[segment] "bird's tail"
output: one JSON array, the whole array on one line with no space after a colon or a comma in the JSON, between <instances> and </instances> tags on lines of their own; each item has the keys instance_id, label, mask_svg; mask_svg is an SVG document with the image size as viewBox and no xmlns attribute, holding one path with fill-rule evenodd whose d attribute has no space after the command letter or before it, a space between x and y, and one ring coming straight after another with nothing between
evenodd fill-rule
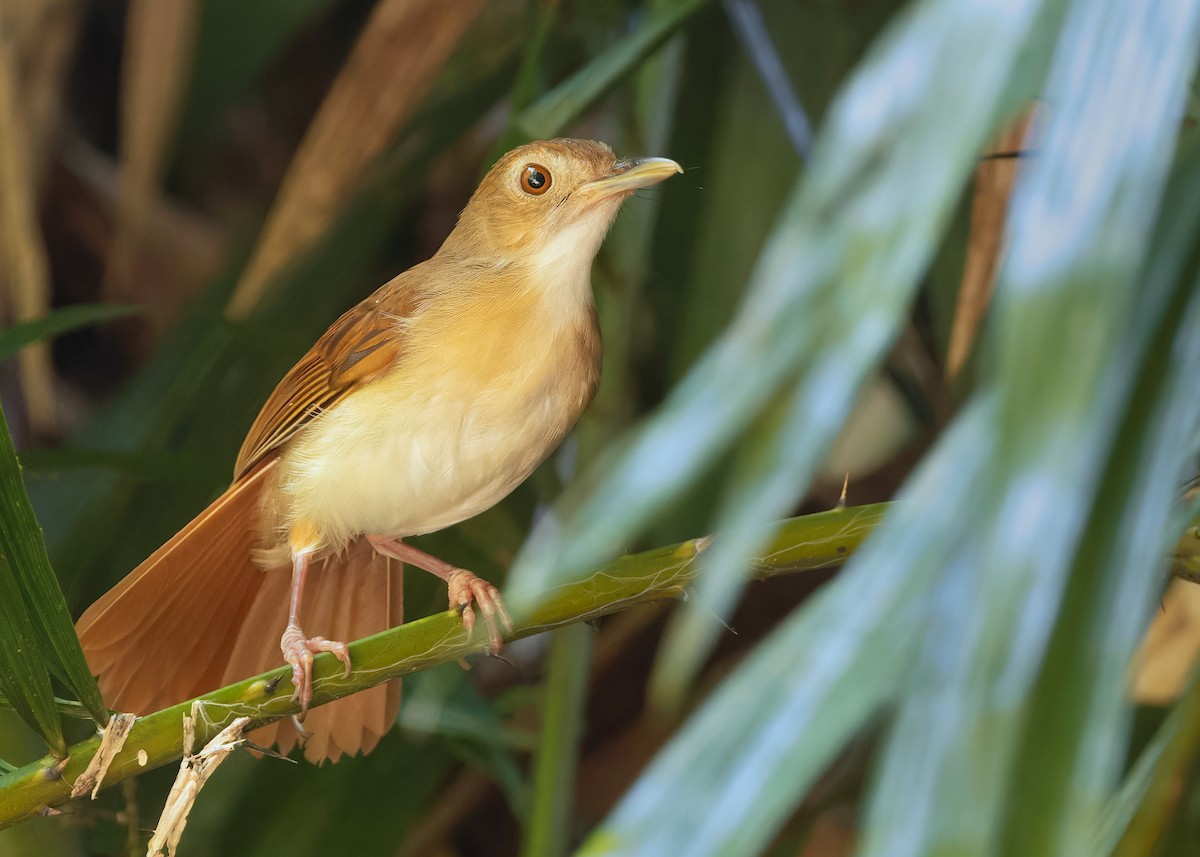
<instances>
[{"instance_id":1,"label":"bird's tail","mask_svg":"<svg viewBox=\"0 0 1200 857\"><path fill-rule=\"evenodd\" d=\"M260 496L275 462L268 461L240 480L85 612L76 625L89 666L98 679L106 704L117 710L146 714L284 664L278 641L288 621L290 568L263 570L253 562ZM328 638L349 641L378 632L403 621L400 564L376 554L362 538L340 555L315 564L308 574L302 614L305 630ZM312 736L305 745L305 757L314 762L372 749L394 720L399 706L399 683L394 681L310 711L304 727ZM287 753L298 739L290 720L261 728L251 739L263 744L275 742Z\"/></svg>"}]
</instances>

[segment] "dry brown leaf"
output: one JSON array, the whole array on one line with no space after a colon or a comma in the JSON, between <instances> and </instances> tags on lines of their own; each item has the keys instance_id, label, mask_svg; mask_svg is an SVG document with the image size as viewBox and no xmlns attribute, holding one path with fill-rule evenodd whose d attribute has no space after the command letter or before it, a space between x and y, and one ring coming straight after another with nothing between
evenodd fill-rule
<instances>
[{"instance_id":1,"label":"dry brown leaf","mask_svg":"<svg viewBox=\"0 0 1200 857\"><path fill-rule=\"evenodd\" d=\"M848 857L855 851L856 836L853 808L843 805L821 814L813 824L811 832L797 857Z\"/></svg>"},{"instance_id":2,"label":"dry brown leaf","mask_svg":"<svg viewBox=\"0 0 1200 857\"><path fill-rule=\"evenodd\" d=\"M227 311L231 318L244 318L259 302L277 274L324 233L351 196L364 170L377 158L430 89L437 75L485 4L481 0L379 0L349 58L315 116L286 175L253 254L241 278Z\"/></svg>"},{"instance_id":3,"label":"dry brown leaf","mask_svg":"<svg viewBox=\"0 0 1200 857\"><path fill-rule=\"evenodd\" d=\"M5 314L17 321L34 319L46 314L49 304L50 278L45 246L38 222L38 208L26 126L23 121L18 74L18 48L0 17L0 279L0 291L6 303ZM45 343L37 343L22 350L19 356L19 371L30 425L37 431L51 432L55 425L54 378L49 349Z\"/></svg>"},{"instance_id":4,"label":"dry brown leaf","mask_svg":"<svg viewBox=\"0 0 1200 857\"><path fill-rule=\"evenodd\" d=\"M82 0L21 0L17 2L0 3L4 25L12 35L17 51L18 94L35 187L41 188L64 104L63 89L71 67L85 6Z\"/></svg>"},{"instance_id":5,"label":"dry brown leaf","mask_svg":"<svg viewBox=\"0 0 1200 857\"><path fill-rule=\"evenodd\" d=\"M1135 661L1137 665L1133 685L1133 696L1139 703L1151 705L1165 705L1174 701L1184 687L1200 649L1200 586L1187 581L1174 580L1163 599L1162 608L1154 617Z\"/></svg>"},{"instance_id":6,"label":"dry brown leaf","mask_svg":"<svg viewBox=\"0 0 1200 857\"><path fill-rule=\"evenodd\" d=\"M119 204L115 238L108 259L104 290L107 298L142 298L131 287L133 262L156 204L162 177L190 71L196 36L199 7L197 0L132 0L128 9L121 86L121 166Z\"/></svg>"},{"instance_id":7,"label":"dry brown leaf","mask_svg":"<svg viewBox=\"0 0 1200 857\"><path fill-rule=\"evenodd\" d=\"M1020 157L988 158L995 155L1026 150L1033 144L1031 129L1041 107L1036 105L1011 124L985 153L976 170L966 262L956 305L948 348L946 376L950 381L957 377L972 350L991 296L1003 249L1002 245L1007 208L1019 169Z\"/></svg>"}]
</instances>

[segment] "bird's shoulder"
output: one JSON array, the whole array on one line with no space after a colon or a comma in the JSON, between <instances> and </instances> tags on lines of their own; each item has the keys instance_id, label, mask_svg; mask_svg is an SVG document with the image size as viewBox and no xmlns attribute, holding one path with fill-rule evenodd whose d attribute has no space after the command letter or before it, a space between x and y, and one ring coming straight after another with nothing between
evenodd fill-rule
<instances>
[{"instance_id":1,"label":"bird's shoulder","mask_svg":"<svg viewBox=\"0 0 1200 857\"><path fill-rule=\"evenodd\" d=\"M243 442L235 468L235 479L246 473L262 458L285 443L315 416L337 404L354 390L391 368L401 359L407 344L407 321L427 297L422 270L418 267L401 274L340 316L284 377L264 404Z\"/></svg>"}]
</instances>

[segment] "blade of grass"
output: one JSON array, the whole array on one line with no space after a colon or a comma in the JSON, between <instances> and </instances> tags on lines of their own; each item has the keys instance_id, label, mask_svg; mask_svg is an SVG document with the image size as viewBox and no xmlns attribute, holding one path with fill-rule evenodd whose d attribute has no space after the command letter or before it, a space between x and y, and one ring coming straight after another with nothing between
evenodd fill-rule
<instances>
[{"instance_id":1,"label":"blade of grass","mask_svg":"<svg viewBox=\"0 0 1200 857\"><path fill-rule=\"evenodd\" d=\"M567 853L574 814L576 776L593 640L593 630L584 623L557 630L552 638L547 676L543 684L541 737L535 758L532 808L526 824L521 852L524 857L560 857Z\"/></svg>"},{"instance_id":2,"label":"blade of grass","mask_svg":"<svg viewBox=\"0 0 1200 857\"><path fill-rule=\"evenodd\" d=\"M47 664L75 695L99 724L107 724L108 712L85 660L64 598L49 561L40 529L21 478L20 468L4 416L0 409L0 549L9 562L14 581L32 621L35 638ZM34 652L27 648L23 649L32 658ZM9 695L9 700L18 705L18 700ZM14 604L10 610L19 611Z\"/></svg>"},{"instance_id":3,"label":"blade of grass","mask_svg":"<svg viewBox=\"0 0 1200 857\"><path fill-rule=\"evenodd\" d=\"M41 318L19 323L0 331L0 361L6 360L33 343L50 339L70 331L139 313L141 308L134 306L103 304L72 305L52 311Z\"/></svg>"},{"instance_id":4,"label":"blade of grass","mask_svg":"<svg viewBox=\"0 0 1200 857\"><path fill-rule=\"evenodd\" d=\"M724 0L725 9L736 34L749 57L753 62L774 104L796 153L803 159L807 159L812 145L812 129L804 109L792 87L758 6L753 0Z\"/></svg>"},{"instance_id":5,"label":"blade of grass","mask_svg":"<svg viewBox=\"0 0 1200 857\"><path fill-rule=\"evenodd\" d=\"M573 76L523 111L514 119L515 139L534 140L554 137L580 117L582 113L624 77L633 71L710 0L674 0L674 2L656 4L647 18L637 29L618 41Z\"/></svg>"},{"instance_id":6,"label":"blade of grass","mask_svg":"<svg viewBox=\"0 0 1200 857\"><path fill-rule=\"evenodd\" d=\"M1008 827L1010 853L1090 853L1080 840L1080 832L1094 830L1104 821L1107 802L1121 772L1132 717L1127 693L1129 667L1161 592L1161 572L1167 547L1179 539L1183 521L1168 527L1179 481L1189 475L1188 437L1200 423L1200 400L1194 394L1194 380L1200 373L1200 284L1194 247L1200 235L1200 219L1193 219L1187 242L1155 246L1151 259L1192 257L1190 269L1179 282L1155 332L1101 488L1066 591L1062 613L1035 691L1014 785L1013 816L1022 822ZM1200 159L1192 159L1189 185L1195 194L1200 187ZM1153 288L1144 281L1139 288L1139 303ZM1163 207L1169 221L1175 219L1176 207Z\"/></svg>"},{"instance_id":7,"label":"blade of grass","mask_svg":"<svg viewBox=\"0 0 1200 857\"><path fill-rule=\"evenodd\" d=\"M54 703L59 713L63 715L77 719L91 721L92 717L81 704L73 700L62 699L56 696L54 699ZM0 709L4 709L15 710L15 706L4 696L0 694Z\"/></svg>"},{"instance_id":8,"label":"blade of grass","mask_svg":"<svg viewBox=\"0 0 1200 857\"><path fill-rule=\"evenodd\" d=\"M219 115L225 107L239 98L306 25L311 25L321 12L334 4L335 0L261 0L248 4L239 0L205 0L201 5L195 51L194 70L184 102L184 115L181 122L180 145L184 150L219 126Z\"/></svg>"},{"instance_id":9,"label":"blade of grass","mask_svg":"<svg viewBox=\"0 0 1200 857\"><path fill-rule=\"evenodd\" d=\"M1063 594L1146 348L1167 305L1169 290L1140 288L1135 275L1147 255L1149 235L1169 162L1182 81L1190 73L1195 6L1186 11L1076 2L1062 33L1049 88L1055 95L1055 117L1042 152L1018 187L1010 220L1012 250L997 292L992 331L996 355L988 385L1000 397L996 441L975 451L991 463L983 478L974 478L975 505L955 517L954 529L968 534L974 564L967 569L954 605L927 648L891 735L871 809L863 854L923 854L951 847L966 855L993 853L1008 808L1014 837L1031 837L1015 853L1075 853L1088 843L1088 789L1065 798L1075 758L1046 748L1031 761L1047 791L1011 783L1022 731L1046 725L1034 722L1036 681L1062 605ZM1121 689L1136 629L1146 619L1142 599L1155 580L1149 575L1125 591L1127 615L1113 636L1075 621L1060 631L1088 648L1084 681ZM1107 787L1099 768L1110 764L1122 738L1109 696L1104 749L1086 756L1096 778L1090 789ZM1064 800L1062 817L1049 818L1031 803L1037 795L1051 804Z\"/></svg>"},{"instance_id":10,"label":"blade of grass","mask_svg":"<svg viewBox=\"0 0 1200 857\"><path fill-rule=\"evenodd\" d=\"M0 690L11 708L46 741L54 755L61 758L67 754L67 745L62 732L62 726L55 704L49 675L33 625L11 566L0 555Z\"/></svg>"},{"instance_id":11,"label":"blade of grass","mask_svg":"<svg viewBox=\"0 0 1200 857\"><path fill-rule=\"evenodd\" d=\"M1194 669L1191 682L1169 717L1143 751L1127 775L1121 788L1112 798L1092 841L1093 853L1100 855L1114 854L1118 857L1148 857L1157 853L1172 816L1177 810L1181 798L1180 787L1200 750L1200 671Z\"/></svg>"},{"instance_id":12,"label":"blade of grass","mask_svg":"<svg viewBox=\"0 0 1200 857\"><path fill-rule=\"evenodd\" d=\"M974 449L990 439L995 403L976 404L959 418L918 471L882 523L838 576L779 626L711 696L672 739L578 853L590 857L611 854L634 857L671 853L700 857L759 854L843 744L907 682L907 667L922 635L919 619L955 546L948 539L930 541L917 535L925 526L947 525L958 507L972 504L971 491L951 478L956 472L976 477L984 468Z\"/></svg>"}]
</instances>

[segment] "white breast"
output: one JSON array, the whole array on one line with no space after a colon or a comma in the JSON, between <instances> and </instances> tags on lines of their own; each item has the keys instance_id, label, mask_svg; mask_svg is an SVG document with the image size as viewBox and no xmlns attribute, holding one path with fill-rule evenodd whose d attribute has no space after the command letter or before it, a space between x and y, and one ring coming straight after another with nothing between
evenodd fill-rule
<instances>
[{"instance_id":1,"label":"white breast","mask_svg":"<svg viewBox=\"0 0 1200 857\"><path fill-rule=\"evenodd\" d=\"M444 360L471 367L470 339L451 355L432 351L408 372L399 371L386 383L370 384L313 421L282 458L281 485L289 506L281 523L285 528L300 519L314 526L325 546L335 550L360 533L401 537L436 531L483 512L513 491L553 449L572 426L594 391L595 372L563 371L579 363L579 355L554 352L577 347L576 337L542 326L540 336L524 338L520 356L477 342L481 353L473 357L491 371L441 371L437 363Z\"/></svg>"}]
</instances>

